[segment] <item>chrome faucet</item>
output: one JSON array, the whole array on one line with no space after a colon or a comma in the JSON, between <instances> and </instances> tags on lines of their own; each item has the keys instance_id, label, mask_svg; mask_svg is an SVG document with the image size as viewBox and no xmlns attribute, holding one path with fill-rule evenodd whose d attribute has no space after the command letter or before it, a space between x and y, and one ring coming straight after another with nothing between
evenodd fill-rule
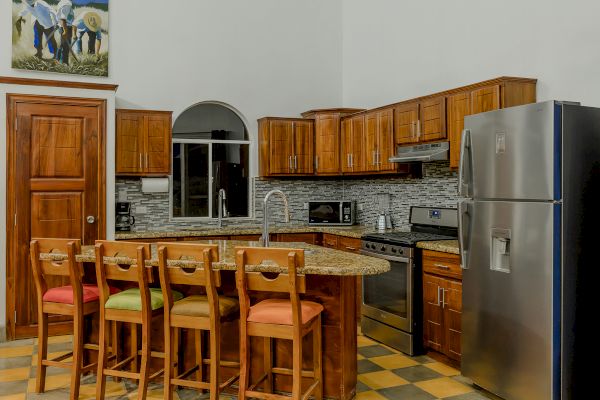
<instances>
[{"instance_id":1,"label":"chrome faucet","mask_svg":"<svg viewBox=\"0 0 600 400\"><path fill-rule=\"evenodd\" d=\"M222 188L220 188L218 194L218 227L221 228L222 226L222 221L224 217L227 217L227 211L225 203L226 198L227 199L226 195L226 191Z\"/></svg>"},{"instance_id":2,"label":"chrome faucet","mask_svg":"<svg viewBox=\"0 0 600 400\"><path fill-rule=\"evenodd\" d=\"M269 247L269 234L268 223L269 225L268 202L272 195L278 195L282 198L284 205L284 222L289 223L290 219L288 200L285 194L280 190L270 190L265 196L263 202L263 233L261 239L261 241L264 247Z\"/></svg>"}]
</instances>

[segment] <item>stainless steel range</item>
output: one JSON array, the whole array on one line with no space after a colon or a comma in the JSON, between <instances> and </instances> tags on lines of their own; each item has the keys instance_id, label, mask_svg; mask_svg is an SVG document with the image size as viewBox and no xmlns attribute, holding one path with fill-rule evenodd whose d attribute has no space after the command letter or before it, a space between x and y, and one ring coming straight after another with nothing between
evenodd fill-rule
<instances>
[{"instance_id":1,"label":"stainless steel range","mask_svg":"<svg viewBox=\"0 0 600 400\"><path fill-rule=\"evenodd\" d=\"M361 328L363 334L410 355L417 354L422 351L422 280L420 252L415 249L417 242L426 241L457 239L457 209L442 208L411 207L410 216L411 229L407 232L392 232L369 234L362 236L361 253L390 261L391 270L385 274L364 276L362 285Z\"/></svg>"}]
</instances>

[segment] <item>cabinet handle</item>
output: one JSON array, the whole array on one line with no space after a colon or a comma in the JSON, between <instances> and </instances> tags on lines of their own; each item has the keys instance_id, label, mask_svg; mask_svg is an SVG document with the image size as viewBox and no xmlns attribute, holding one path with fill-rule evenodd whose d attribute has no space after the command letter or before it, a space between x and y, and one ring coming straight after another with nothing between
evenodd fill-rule
<instances>
[{"instance_id":1,"label":"cabinet handle","mask_svg":"<svg viewBox=\"0 0 600 400\"><path fill-rule=\"evenodd\" d=\"M416 125L415 121L412 121L411 124L411 139L414 139L415 133L415 125Z\"/></svg>"},{"instance_id":2,"label":"cabinet handle","mask_svg":"<svg viewBox=\"0 0 600 400\"><path fill-rule=\"evenodd\" d=\"M353 155L351 152L350 157L351 164L350 167L352 168L354 167L353 162Z\"/></svg>"},{"instance_id":3,"label":"cabinet handle","mask_svg":"<svg viewBox=\"0 0 600 400\"><path fill-rule=\"evenodd\" d=\"M441 302L440 301L440 289L442 288L438 286L437 291L437 300L436 304L433 305L435 306L440 306Z\"/></svg>"},{"instance_id":4,"label":"cabinet handle","mask_svg":"<svg viewBox=\"0 0 600 400\"><path fill-rule=\"evenodd\" d=\"M372 164L373 165L375 166L376 164L376 151L373 151L372 154L373 161Z\"/></svg>"},{"instance_id":5,"label":"cabinet handle","mask_svg":"<svg viewBox=\"0 0 600 400\"><path fill-rule=\"evenodd\" d=\"M317 156L319 155L315 156L315 168L318 172L319 166L319 156Z\"/></svg>"},{"instance_id":6,"label":"cabinet handle","mask_svg":"<svg viewBox=\"0 0 600 400\"><path fill-rule=\"evenodd\" d=\"M297 170L298 168L297 160L297 156L295 154L294 159L294 169Z\"/></svg>"},{"instance_id":7,"label":"cabinet handle","mask_svg":"<svg viewBox=\"0 0 600 400\"><path fill-rule=\"evenodd\" d=\"M346 249L351 251L355 251L358 250L354 247L349 246L345 246Z\"/></svg>"},{"instance_id":8,"label":"cabinet handle","mask_svg":"<svg viewBox=\"0 0 600 400\"><path fill-rule=\"evenodd\" d=\"M445 296L446 290L442 288L440 288L442 293L442 305L441 303L442 308L445 308Z\"/></svg>"},{"instance_id":9,"label":"cabinet handle","mask_svg":"<svg viewBox=\"0 0 600 400\"><path fill-rule=\"evenodd\" d=\"M350 158L351 157L350 153L347 153L347 167L349 168L351 167L351 163Z\"/></svg>"},{"instance_id":10,"label":"cabinet handle","mask_svg":"<svg viewBox=\"0 0 600 400\"><path fill-rule=\"evenodd\" d=\"M141 170L143 168L142 163L142 153L139 153L139 169Z\"/></svg>"},{"instance_id":11,"label":"cabinet handle","mask_svg":"<svg viewBox=\"0 0 600 400\"><path fill-rule=\"evenodd\" d=\"M288 167L290 171L293 169L292 166L292 156L289 156L288 159Z\"/></svg>"},{"instance_id":12,"label":"cabinet handle","mask_svg":"<svg viewBox=\"0 0 600 400\"><path fill-rule=\"evenodd\" d=\"M420 139L421 133L420 119L416 121L417 127L417 139Z\"/></svg>"},{"instance_id":13,"label":"cabinet handle","mask_svg":"<svg viewBox=\"0 0 600 400\"><path fill-rule=\"evenodd\" d=\"M149 161L149 157L148 153L145 153L145 165L146 169L148 169Z\"/></svg>"},{"instance_id":14,"label":"cabinet handle","mask_svg":"<svg viewBox=\"0 0 600 400\"><path fill-rule=\"evenodd\" d=\"M441 269L448 270L450 269L450 267L446 265L435 263L434 266Z\"/></svg>"}]
</instances>

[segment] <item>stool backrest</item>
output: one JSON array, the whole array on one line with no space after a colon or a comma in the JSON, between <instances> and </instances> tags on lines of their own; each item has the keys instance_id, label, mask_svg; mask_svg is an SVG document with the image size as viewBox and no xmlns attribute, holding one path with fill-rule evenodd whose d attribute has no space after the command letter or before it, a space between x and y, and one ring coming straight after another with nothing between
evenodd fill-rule
<instances>
[{"instance_id":1,"label":"stool backrest","mask_svg":"<svg viewBox=\"0 0 600 400\"><path fill-rule=\"evenodd\" d=\"M236 247L236 284L238 291L242 319L247 317L250 304L248 290L267 292L289 293L292 305L294 325L298 326L300 319L300 303L299 294L306 292L305 275L297 275L297 269L304 266L304 249L276 248ZM268 278L261 272L246 272L246 266L268 265L286 269L287 273L280 273L274 278Z\"/></svg>"},{"instance_id":2,"label":"stool backrest","mask_svg":"<svg viewBox=\"0 0 600 400\"><path fill-rule=\"evenodd\" d=\"M194 286L202 286L206 288L207 298L212 310L214 311L213 305L218 305L218 296L216 290L221 284L220 271L213 271L212 266L213 262L219 260L219 256L218 245L207 244L160 242L157 243L158 249L159 275L165 304L164 305L165 312L169 312L173 304L172 292L170 289L170 284L176 284ZM203 263L201 268L196 265L190 265L186 266L186 264L196 264Z\"/></svg>"},{"instance_id":3,"label":"stool backrest","mask_svg":"<svg viewBox=\"0 0 600 400\"><path fill-rule=\"evenodd\" d=\"M73 290L73 297L74 305L78 304L81 305L83 301L82 283L83 271L82 265L76 261L75 256L81 253L81 239L76 239L33 238L30 243L30 258L32 269L38 300L38 306L40 306L44 295L48 289L47 277L52 276L57 276L68 277ZM62 255L61 260L40 260L40 253L54 253Z\"/></svg>"},{"instance_id":4,"label":"stool backrest","mask_svg":"<svg viewBox=\"0 0 600 400\"><path fill-rule=\"evenodd\" d=\"M139 287L142 300L142 307L150 305L149 284L153 282L152 269L145 266L145 262L150 256L150 245L146 243L113 241L97 240L95 245L96 267L97 282L100 289L100 301L102 308L110 294L107 280L137 282Z\"/></svg>"}]
</instances>

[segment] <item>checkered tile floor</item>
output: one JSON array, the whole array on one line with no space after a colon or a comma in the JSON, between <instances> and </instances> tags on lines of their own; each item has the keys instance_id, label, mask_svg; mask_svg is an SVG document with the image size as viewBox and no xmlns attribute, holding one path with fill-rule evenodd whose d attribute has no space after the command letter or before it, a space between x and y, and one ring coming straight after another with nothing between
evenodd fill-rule
<instances>
[{"instance_id":1,"label":"checkered tile floor","mask_svg":"<svg viewBox=\"0 0 600 400\"><path fill-rule=\"evenodd\" d=\"M459 371L425 356L409 357L376 342L364 336L358 335L358 369L357 400L401 399L416 400L443 399L448 400L486 400L490 398L480 393L459 375ZM27 339L0 344L0 400L47 399L68 399L70 376L67 370L49 367L46 383L46 394L34 394L36 367L35 368L37 348L36 339ZM132 399L137 397L137 387L126 380L116 383L107 378L107 399ZM69 335L49 338L49 354L53 358L70 351L72 339ZM88 375L82 379L80 399L93 399L95 392L95 375ZM174 399L207 399L209 394L201 394L192 390L179 390ZM151 383L147 399L163 399L162 385ZM235 400L234 396L224 395L220 399Z\"/></svg>"}]
</instances>

